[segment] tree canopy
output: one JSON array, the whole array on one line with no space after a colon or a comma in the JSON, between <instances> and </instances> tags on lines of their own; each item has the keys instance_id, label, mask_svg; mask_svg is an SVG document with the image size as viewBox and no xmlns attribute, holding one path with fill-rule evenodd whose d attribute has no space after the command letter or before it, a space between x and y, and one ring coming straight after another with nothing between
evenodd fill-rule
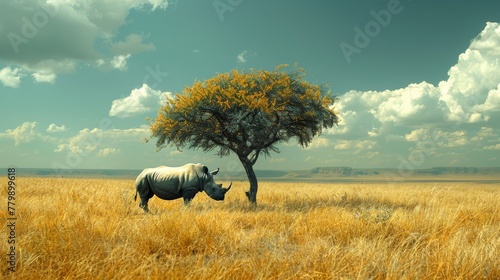
<instances>
[{"instance_id":1,"label":"tree canopy","mask_svg":"<svg viewBox=\"0 0 500 280\"><path fill-rule=\"evenodd\" d=\"M251 202L256 202L257 182L253 167L260 155L269 156L271 152L279 152L277 144L295 138L302 147L307 147L315 136L321 133L323 128L330 128L338 123L338 117L333 108L335 100L326 86L314 85L304 80L306 72L301 68L294 68L288 72L282 70L286 66L279 66L273 71L257 70L243 71L234 70L229 73L222 73L204 81L197 81L191 86L186 87L182 93L168 99L167 104L161 108L154 123L150 124L152 138L157 138L156 147L160 149L166 146L175 146L179 149L185 148L200 149L204 151L217 150L217 156L226 156L233 152L238 156L246 171L250 182L250 191L246 193Z\"/></svg>"}]
</instances>

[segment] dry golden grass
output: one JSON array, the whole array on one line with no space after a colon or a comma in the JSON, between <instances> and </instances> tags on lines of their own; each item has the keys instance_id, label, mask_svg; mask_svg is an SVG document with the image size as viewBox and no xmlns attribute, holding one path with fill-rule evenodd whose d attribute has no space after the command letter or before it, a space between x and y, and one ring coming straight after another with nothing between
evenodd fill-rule
<instances>
[{"instance_id":1,"label":"dry golden grass","mask_svg":"<svg viewBox=\"0 0 500 280\"><path fill-rule=\"evenodd\" d=\"M196 196L190 207L184 207L182 200L164 201L155 197L150 202L151 215L144 214L133 200L134 184L131 180L30 178L19 177L17 181L16 205L18 213L16 244L18 250L17 271L13 273L6 272L6 261L2 260L2 278L11 279L500 279L500 185L490 184L455 183L347 184L295 183L260 183L258 207L249 206L244 195L247 183L235 183L223 202L213 201L201 192ZM1 232L1 254L6 260L7 234L5 224ZM1 206L0 218L6 222L6 207ZM6 204L6 186L0 198ZM1 179L2 187L8 183Z\"/></svg>"}]
</instances>

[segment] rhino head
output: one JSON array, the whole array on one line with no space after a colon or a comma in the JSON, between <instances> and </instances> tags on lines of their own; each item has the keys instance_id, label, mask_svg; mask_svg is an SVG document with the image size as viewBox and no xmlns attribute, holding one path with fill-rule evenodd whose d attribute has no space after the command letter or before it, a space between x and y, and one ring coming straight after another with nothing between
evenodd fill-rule
<instances>
[{"instance_id":1,"label":"rhino head","mask_svg":"<svg viewBox=\"0 0 500 280\"><path fill-rule=\"evenodd\" d=\"M231 188L232 184L232 181L227 188L223 188L221 184L216 184L214 180L214 175L218 174L219 168L217 170L210 172L207 171L209 170L205 167L203 171L204 171L204 173L202 179L203 189L208 196L215 200L224 200L225 196L225 193Z\"/></svg>"}]
</instances>

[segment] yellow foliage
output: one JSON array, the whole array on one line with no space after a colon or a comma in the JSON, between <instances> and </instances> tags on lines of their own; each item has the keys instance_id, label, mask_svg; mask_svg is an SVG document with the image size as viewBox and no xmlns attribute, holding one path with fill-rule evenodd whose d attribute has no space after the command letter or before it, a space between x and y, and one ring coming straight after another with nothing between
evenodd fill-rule
<instances>
[{"instance_id":1,"label":"yellow foliage","mask_svg":"<svg viewBox=\"0 0 500 280\"><path fill-rule=\"evenodd\" d=\"M280 71L285 65L280 65L273 71L253 70L249 72L234 70L228 73L222 73L204 81L197 81L185 89L160 110L158 118L152 128L152 137L160 137L157 146L161 146L166 142L170 145L186 146L188 142L194 144L192 147L201 145L208 150L215 146L210 143L216 143L220 146L221 141L206 142L201 136L225 131L223 138L232 140L224 143L233 151L237 149L242 153L248 154L248 150L242 150L237 142L241 140L236 131L242 127L235 128L234 121L236 114L244 115L252 118L253 123L264 124L272 123L277 128L283 124L288 129L294 125L298 126L302 134L294 132L294 137L302 138L301 144L306 143L309 134L317 135L322 127L321 123L326 123L330 126L337 123L337 115L329 107L333 105L334 99L330 98L330 93L320 86L311 84L303 80L305 75L303 69L294 70L290 72ZM259 137L273 141L280 140L273 137L267 137L260 133ZM252 134L263 129L253 126ZM259 141L256 137L252 147L258 147ZM284 132L282 137L289 137ZM269 142L265 147L271 147ZM199 134L194 135L193 131ZM301 120L305 117L306 121Z\"/></svg>"},{"instance_id":2,"label":"yellow foliage","mask_svg":"<svg viewBox=\"0 0 500 280\"><path fill-rule=\"evenodd\" d=\"M299 82L301 87L305 90L302 95L293 91L291 87L292 81L290 76L284 72L252 71L248 73L241 71L234 70L229 73L218 74L214 77L203 82L196 82L190 87L186 87L182 94L177 94L176 110L183 110L188 111L192 110L201 102L207 106L221 109L238 108L256 109L267 113L277 110L283 109L289 99L296 95L301 100L320 99L321 91L319 87L303 81ZM284 66L278 66L278 70ZM323 102L328 102L326 98Z\"/></svg>"}]
</instances>

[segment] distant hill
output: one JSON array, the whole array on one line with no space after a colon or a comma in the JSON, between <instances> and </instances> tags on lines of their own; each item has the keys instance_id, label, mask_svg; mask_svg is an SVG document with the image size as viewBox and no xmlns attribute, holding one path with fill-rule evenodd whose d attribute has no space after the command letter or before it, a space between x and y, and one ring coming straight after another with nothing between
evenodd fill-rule
<instances>
[{"instance_id":1,"label":"distant hill","mask_svg":"<svg viewBox=\"0 0 500 280\"><path fill-rule=\"evenodd\" d=\"M295 171L288 172L284 177L306 180L331 181L455 181L472 180L476 181L481 180L496 181L500 182L500 167L436 167L425 169L414 169L410 170L404 169L378 168L360 169L348 167L318 167L309 170Z\"/></svg>"},{"instance_id":2,"label":"distant hill","mask_svg":"<svg viewBox=\"0 0 500 280\"><path fill-rule=\"evenodd\" d=\"M386 168L378 169L374 168L364 169L357 169L349 167L319 167L308 170L298 171L292 171L287 173L288 176L308 177L315 176L338 177L355 177L381 175L392 173L394 174L411 173L414 175L457 175L461 174L474 175L500 175L500 167L480 167L482 168L474 167L435 167L427 169L421 169L403 170Z\"/></svg>"},{"instance_id":3,"label":"distant hill","mask_svg":"<svg viewBox=\"0 0 500 280\"><path fill-rule=\"evenodd\" d=\"M500 167L436 167L425 169L402 170L387 168L369 168L365 169L346 167L318 167L306 170L285 171L275 170L256 170L256 174L259 180L278 181L312 181L353 182L360 181L364 182L375 181L465 181L463 180L479 181L500 182ZM69 169L31 168L17 168L17 177L58 177L99 178L135 179L142 170L106 169ZM226 172L220 179L242 180L243 181L248 180L244 171L238 172ZM7 175L7 169L3 168L0 174Z\"/></svg>"}]
</instances>

